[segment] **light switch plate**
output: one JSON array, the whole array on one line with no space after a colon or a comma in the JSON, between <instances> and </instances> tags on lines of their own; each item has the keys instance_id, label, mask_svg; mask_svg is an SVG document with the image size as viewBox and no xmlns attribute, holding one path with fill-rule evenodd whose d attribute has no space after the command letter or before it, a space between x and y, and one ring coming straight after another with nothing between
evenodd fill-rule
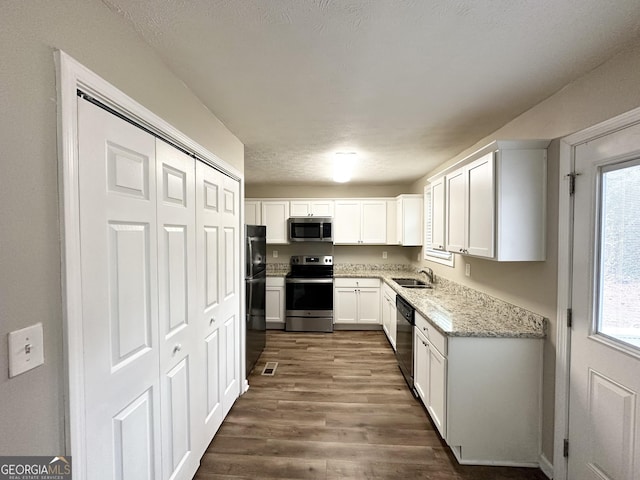
<instances>
[{"instance_id":1,"label":"light switch plate","mask_svg":"<svg viewBox=\"0 0 640 480\"><path fill-rule=\"evenodd\" d=\"M14 377L32 369L44 363L43 338L43 325L39 323L13 332L8 333L9 361L9 378Z\"/></svg>"}]
</instances>

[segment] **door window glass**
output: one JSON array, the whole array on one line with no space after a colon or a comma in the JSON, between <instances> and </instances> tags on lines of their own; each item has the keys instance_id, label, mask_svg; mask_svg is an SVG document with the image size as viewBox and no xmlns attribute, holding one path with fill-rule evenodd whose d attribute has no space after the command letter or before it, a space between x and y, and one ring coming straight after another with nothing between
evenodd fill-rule
<instances>
[{"instance_id":1,"label":"door window glass","mask_svg":"<svg viewBox=\"0 0 640 480\"><path fill-rule=\"evenodd\" d=\"M640 349L640 160L606 167L601 173L599 260L599 270L597 288L598 305L596 323L597 332L632 347Z\"/></svg>"}]
</instances>

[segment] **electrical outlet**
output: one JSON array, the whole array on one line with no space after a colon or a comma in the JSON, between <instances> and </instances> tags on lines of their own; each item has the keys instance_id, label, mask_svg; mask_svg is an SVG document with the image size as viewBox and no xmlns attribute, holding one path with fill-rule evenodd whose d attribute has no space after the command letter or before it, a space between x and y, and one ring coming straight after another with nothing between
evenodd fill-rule
<instances>
[{"instance_id":1,"label":"electrical outlet","mask_svg":"<svg viewBox=\"0 0 640 480\"><path fill-rule=\"evenodd\" d=\"M465 265L465 274L468 278L470 275L470 265L471 264L467 263Z\"/></svg>"},{"instance_id":2,"label":"electrical outlet","mask_svg":"<svg viewBox=\"0 0 640 480\"><path fill-rule=\"evenodd\" d=\"M278 252L277 250L273 250L272 254L273 258L278 258Z\"/></svg>"},{"instance_id":3,"label":"electrical outlet","mask_svg":"<svg viewBox=\"0 0 640 480\"><path fill-rule=\"evenodd\" d=\"M387 259L388 258L387 253L387 251L383 251L382 253L382 257L383 259Z\"/></svg>"},{"instance_id":4,"label":"electrical outlet","mask_svg":"<svg viewBox=\"0 0 640 480\"><path fill-rule=\"evenodd\" d=\"M43 325L39 323L13 332L8 333L9 361L9 378L14 377L32 369L44 363L43 342Z\"/></svg>"}]
</instances>

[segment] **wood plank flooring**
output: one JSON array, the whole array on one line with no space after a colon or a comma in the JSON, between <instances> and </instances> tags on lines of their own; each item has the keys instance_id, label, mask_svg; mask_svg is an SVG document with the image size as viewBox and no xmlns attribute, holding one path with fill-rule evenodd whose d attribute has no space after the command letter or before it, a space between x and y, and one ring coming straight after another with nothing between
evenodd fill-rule
<instances>
[{"instance_id":1,"label":"wood plank flooring","mask_svg":"<svg viewBox=\"0 0 640 480\"><path fill-rule=\"evenodd\" d=\"M338 331L331 334L314 334L267 331L267 346L249 379L250 390L238 399L204 456L195 480L313 479L332 480L346 479L403 480L547 480L538 469L460 466L435 430L420 402L411 395L398 368L392 349L381 331ZM278 366L274 376L260 376L266 361L277 361Z\"/></svg>"}]
</instances>

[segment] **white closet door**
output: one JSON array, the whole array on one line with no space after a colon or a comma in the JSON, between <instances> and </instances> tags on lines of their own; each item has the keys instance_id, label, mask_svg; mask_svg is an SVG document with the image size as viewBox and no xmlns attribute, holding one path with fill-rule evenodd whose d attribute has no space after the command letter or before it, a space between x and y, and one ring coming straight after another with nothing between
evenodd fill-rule
<instances>
[{"instance_id":1,"label":"white closet door","mask_svg":"<svg viewBox=\"0 0 640 480\"><path fill-rule=\"evenodd\" d=\"M199 162L196 166L196 216L197 230L198 282L199 336L204 357L204 366L202 382L204 388L201 414L204 430L201 445L204 450L221 424L224 417L240 393L240 288L239 247L240 243L239 220L239 184L209 166Z\"/></svg>"},{"instance_id":2,"label":"white closet door","mask_svg":"<svg viewBox=\"0 0 640 480\"><path fill-rule=\"evenodd\" d=\"M223 399L223 409L225 417L240 394L241 383L241 340L242 336L241 327L244 323L240 318L241 287L244 283L243 272L240 268L240 259L244 253L240 251L241 240L244 236L244 231L240 229L239 198L240 187L239 182L222 174L221 209L221 252L223 261L221 271L221 302L219 314L224 326L224 337L226 359L225 364Z\"/></svg>"},{"instance_id":3,"label":"white closet door","mask_svg":"<svg viewBox=\"0 0 640 480\"><path fill-rule=\"evenodd\" d=\"M162 444L163 479L181 479L190 480L199 466L200 455L194 451L198 444L196 435L198 427L195 416L198 384L197 371L200 361L197 354L196 254L195 201L195 160L160 140L156 140L158 223L159 329L161 388Z\"/></svg>"},{"instance_id":4,"label":"white closet door","mask_svg":"<svg viewBox=\"0 0 640 480\"><path fill-rule=\"evenodd\" d=\"M79 131L79 173L83 319L84 339L85 414L87 479L155 480L161 478L160 397L158 368L160 351L158 338L157 243L155 139L141 130L81 99L78 103Z\"/></svg>"}]
</instances>

